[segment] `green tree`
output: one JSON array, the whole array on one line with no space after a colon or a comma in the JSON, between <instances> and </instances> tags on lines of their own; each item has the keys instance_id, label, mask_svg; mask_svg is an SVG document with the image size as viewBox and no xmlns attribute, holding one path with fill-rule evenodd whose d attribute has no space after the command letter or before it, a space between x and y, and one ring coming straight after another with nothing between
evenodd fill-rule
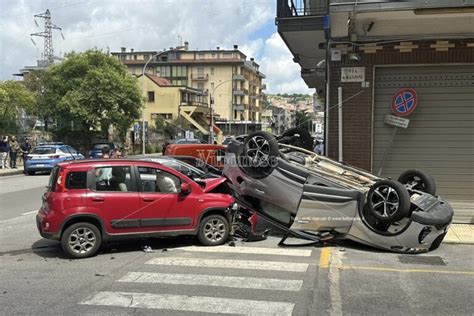
<instances>
[{"instance_id":1,"label":"green tree","mask_svg":"<svg viewBox=\"0 0 474 316\"><path fill-rule=\"evenodd\" d=\"M35 95L28 90L24 85L16 81L5 81L0 83L0 134L14 134L18 132L20 127L18 123L22 110L29 114L35 106L36 100Z\"/></svg>"},{"instance_id":2,"label":"green tree","mask_svg":"<svg viewBox=\"0 0 474 316\"><path fill-rule=\"evenodd\" d=\"M167 121L162 117L158 115L156 119L155 120L155 129L158 133L162 134L165 138L170 139L174 139L177 135L179 131L179 119L176 119L169 122Z\"/></svg>"},{"instance_id":3,"label":"green tree","mask_svg":"<svg viewBox=\"0 0 474 316\"><path fill-rule=\"evenodd\" d=\"M129 127L140 117L142 98L135 78L129 75L125 67L116 59L97 50L89 50L82 53L73 52L66 55L65 61L48 69L45 74L43 81L44 104L48 105L50 112L46 114L50 116L58 123L58 128L63 133L72 130L80 129L88 135L90 131L99 130L102 135L107 137L109 126L113 126L119 133L120 139L124 138Z\"/></svg>"}]
</instances>

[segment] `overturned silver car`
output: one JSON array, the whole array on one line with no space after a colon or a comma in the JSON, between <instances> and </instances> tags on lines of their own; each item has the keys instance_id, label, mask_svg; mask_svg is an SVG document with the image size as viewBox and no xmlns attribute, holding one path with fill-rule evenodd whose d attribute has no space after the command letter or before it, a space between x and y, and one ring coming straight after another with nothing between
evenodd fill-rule
<instances>
[{"instance_id":1,"label":"overturned silver car","mask_svg":"<svg viewBox=\"0 0 474 316\"><path fill-rule=\"evenodd\" d=\"M409 170L400 175L398 181L381 178L357 168L346 165L316 154L306 149L278 141L273 135L263 132L255 132L247 137L244 142L232 142L228 146L223 174L230 180L230 185L239 201L279 228L285 230L287 234L314 241L318 241L344 238L382 249L405 253L420 253L435 249L440 245L452 220L454 210L447 202L436 196L436 188L433 178L419 170Z\"/></svg>"}]
</instances>

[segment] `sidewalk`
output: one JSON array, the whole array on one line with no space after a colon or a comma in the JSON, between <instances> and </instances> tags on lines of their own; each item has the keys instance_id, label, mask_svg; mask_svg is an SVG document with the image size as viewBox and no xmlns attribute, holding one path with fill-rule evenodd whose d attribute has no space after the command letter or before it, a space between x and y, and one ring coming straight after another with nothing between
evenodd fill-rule
<instances>
[{"instance_id":1,"label":"sidewalk","mask_svg":"<svg viewBox=\"0 0 474 316\"><path fill-rule=\"evenodd\" d=\"M474 244L474 224L452 224L449 229L447 235L443 241L444 243L463 244Z\"/></svg>"}]
</instances>

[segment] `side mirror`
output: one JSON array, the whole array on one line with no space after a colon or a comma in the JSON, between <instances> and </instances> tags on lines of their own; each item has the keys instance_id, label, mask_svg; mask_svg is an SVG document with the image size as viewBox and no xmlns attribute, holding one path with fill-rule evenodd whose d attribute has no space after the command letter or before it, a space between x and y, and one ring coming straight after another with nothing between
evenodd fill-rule
<instances>
[{"instance_id":1,"label":"side mirror","mask_svg":"<svg viewBox=\"0 0 474 316\"><path fill-rule=\"evenodd\" d=\"M182 184L181 182L180 189L180 194L185 195L189 194L190 192L191 194L191 185L190 187L189 183L183 182Z\"/></svg>"}]
</instances>

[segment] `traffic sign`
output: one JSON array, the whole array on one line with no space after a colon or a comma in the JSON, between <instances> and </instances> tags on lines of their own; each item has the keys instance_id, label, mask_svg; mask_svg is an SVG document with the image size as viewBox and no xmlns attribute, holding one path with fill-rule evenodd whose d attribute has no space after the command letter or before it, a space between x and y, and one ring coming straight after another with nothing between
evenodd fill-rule
<instances>
[{"instance_id":1,"label":"traffic sign","mask_svg":"<svg viewBox=\"0 0 474 316\"><path fill-rule=\"evenodd\" d=\"M408 116L413 112L416 107L417 103L417 95L415 90L411 88L403 88L396 92L393 97L391 107L392 112L397 116Z\"/></svg>"},{"instance_id":2,"label":"traffic sign","mask_svg":"<svg viewBox=\"0 0 474 316\"><path fill-rule=\"evenodd\" d=\"M399 117L393 115L387 114L385 117L384 122L385 124L390 125L395 127L406 128L408 127L409 123L410 120L405 118Z\"/></svg>"}]
</instances>

